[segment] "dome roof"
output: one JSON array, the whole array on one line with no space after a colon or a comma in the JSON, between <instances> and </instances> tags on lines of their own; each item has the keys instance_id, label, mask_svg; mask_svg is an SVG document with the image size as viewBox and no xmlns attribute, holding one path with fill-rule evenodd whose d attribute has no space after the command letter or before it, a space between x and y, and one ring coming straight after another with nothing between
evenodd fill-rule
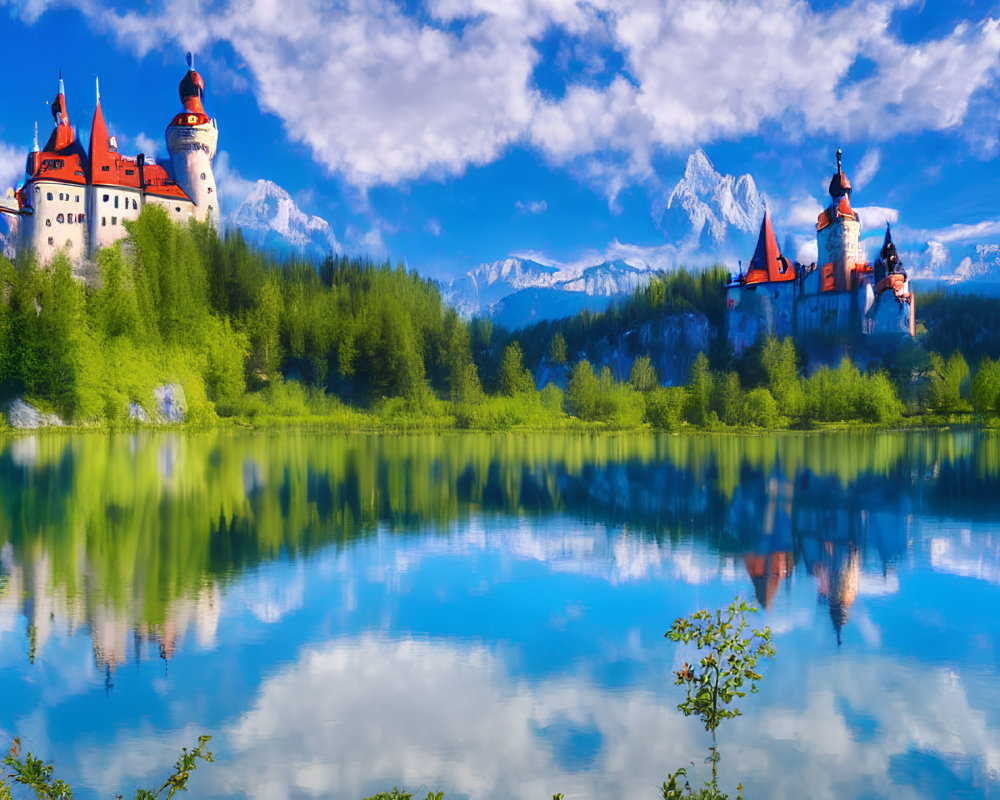
<instances>
[{"instance_id":1,"label":"dome roof","mask_svg":"<svg viewBox=\"0 0 1000 800\"><path fill-rule=\"evenodd\" d=\"M852 189L850 182L842 169L841 162L842 152L838 147L837 154L837 171L831 179L829 187L829 192L832 198L837 199L846 195L850 195Z\"/></svg>"}]
</instances>

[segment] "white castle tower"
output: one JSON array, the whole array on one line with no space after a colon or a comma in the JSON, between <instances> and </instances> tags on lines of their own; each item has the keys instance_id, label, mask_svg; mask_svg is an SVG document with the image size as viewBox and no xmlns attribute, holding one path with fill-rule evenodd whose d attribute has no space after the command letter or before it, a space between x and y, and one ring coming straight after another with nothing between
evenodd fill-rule
<instances>
[{"instance_id":1,"label":"white castle tower","mask_svg":"<svg viewBox=\"0 0 1000 800\"><path fill-rule=\"evenodd\" d=\"M193 66L193 56L188 52L187 59L189 69L178 89L185 110L176 116L166 130L166 140L172 163L174 179L195 205L194 217L201 221L209 221L220 230L220 208L212 162L217 149L218 131L216 120L208 117L202 103L205 85L203 79Z\"/></svg>"}]
</instances>

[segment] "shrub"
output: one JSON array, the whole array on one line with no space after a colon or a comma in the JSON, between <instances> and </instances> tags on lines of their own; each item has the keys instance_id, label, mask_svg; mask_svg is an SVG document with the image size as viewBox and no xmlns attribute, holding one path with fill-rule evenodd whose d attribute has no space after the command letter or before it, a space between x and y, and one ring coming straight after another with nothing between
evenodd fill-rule
<instances>
[{"instance_id":1,"label":"shrub","mask_svg":"<svg viewBox=\"0 0 1000 800\"><path fill-rule=\"evenodd\" d=\"M646 421L656 428L662 430L675 430L684 424L684 414L687 401L687 391L682 387L659 387L649 392L644 395L645 407L644 415Z\"/></svg>"}]
</instances>

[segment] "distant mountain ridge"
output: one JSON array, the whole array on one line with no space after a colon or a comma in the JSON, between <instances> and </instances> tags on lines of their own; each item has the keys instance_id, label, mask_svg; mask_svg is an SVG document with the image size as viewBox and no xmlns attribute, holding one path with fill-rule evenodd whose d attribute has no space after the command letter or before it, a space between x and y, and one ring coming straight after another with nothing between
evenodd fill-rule
<instances>
[{"instance_id":1,"label":"distant mountain ridge","mask_svg":"<svg viewBox=\"0 0 1000 800\"><path fill-rule=\"evenodd\" d=\"M259 179L247 197L229 218L229 225L239 229L248 242L260 248L274 252L280 256L295 255L322 259L331 254L341 252L341 247L329 223L321 217L310 215L300 210L288 192L272 181Z\"/></svg>"},{"instance_id":2,"label":"distant mountain ridge","mask_svg":"<svg viewBox=\"0 0 1000 800\"><path fill-rule=\"evenodd\" d=\"M752 252L764 210L764 200L751 174L736 176L719 173L703 150L698 149L688 157L683 176L660 203L658 217L669 241L655 249L656 257L649 261L639 257L602 259L590 264L570 266L545 265L529 258L512 257L479 265L442 287L444 296L465 317L488 316L506 327L515 328L541 321L571 315L585 309L601 312L614 299L631 293L648 282L653 271L672 270L681 265L695 268L712 265L722 259L748 258Z\"/></svg>"}]
</instances>

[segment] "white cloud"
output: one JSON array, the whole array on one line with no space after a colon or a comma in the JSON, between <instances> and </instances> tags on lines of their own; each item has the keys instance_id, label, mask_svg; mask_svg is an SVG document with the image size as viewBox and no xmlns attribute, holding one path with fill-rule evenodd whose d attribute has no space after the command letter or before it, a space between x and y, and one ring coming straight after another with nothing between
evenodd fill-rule
<instances>
[{"instance_id":1,"label":"white cloud","mask_svg":"<svg viewBox=\"0 0 1000 800\"><path fill-rule=\"evenodd\" d=\"M136 153L143 153L147 159L155 159L159 151L165 149L161 141L149 136L142 131L133 137L129 137L129 141Z\"/></svg>"},{"instance_id":2,"label":"white cloud","mask_svg":"<svg viewBox=\"0 0 1000 800\"><path fill-rule=\"evenodd\" d=\"M867 185L877 173L881 164L881 151L877 146L866 151L853 174L852 185L854 190L860 189Z\"/></svg>"},{"instance_id":3,"label":"white cloud","mask_svg":"<svg viewBox=\"0 0 1000 800\"><path fill-rule=\"evenodd\" d=\"M547 210L547 203L544 199L539 201L530 201L526 202L518 201L515 203L515 207L520 214L529 214L536 215L542 213Z\"/></svg>"},{"instance_id":4,"label":"white cloud","mask_svg":"<svg viewBox=\"0 0 1000 800\"><path fill-rule=\"evenodd\" d=\"M360 0L318 5L308 0L248 0L209 7L196 0L161 11L116 10L84 0L71 0L95 23L112 29L122 44L140 53L174 43L204 51L220 41L229 45L244 64L260 106L282 119L289 137L309 147L316 161L360 187L459 174L469 166L494 161L512 144L533 144L553 163L566 165L614 199L630 183L655 179L651 160L660 151L681 152L696 145L757 133L764 122L784 126L789 136L830 133L849 140L883 141L900 133L961 129L974 97L997 84L1000 22L961 22L941 38L911 44L900 39L892 17L907 0L871 4L862 0L821 12L798 0L760 0L753 2L666 0L430 0L419 18L408 15L393 0ZM537 42L553 26L582 41L600 41L618 52L626 67L601 87L587 73L567 74L568 88L560 99L544 98L532 81L542 57ZM879 168L880 150L873 146L863 158L855 179L862 186ZM46 7L42 0L14 5L23 20L33 21ZM849 82L850 70L861 57L873 65L867 77Z\"/></svg>"},{"instance_id":5,"label":"white cloud","mask_svg":"<svg viewBox=\"0 0 1000 800\"><path fill-rule=\"evenodd\" d=\"M863 228L870 233L884 227L886 223L895 224L899 218L899 213L897 209L878 206L861 206L854 209L862 222Z\"/></svg>"},{"instance_id":6,"label":"white cloud","mask_svg":"<svg viewBox=\"0 0 1000 800\"><path fill-rule=\"evenodd\" d=\"M436 218L430 218L424 226L424 230L435 237L440 237L442 230L442 226L440 220Z\"/></svg>"},{"instance_id":7,"label":"white cloud","mask_svg":"<svg viewBox=\"0 0 1000 800\"><path fill-rule=\"evenodd\" d=\"M0 197L8 187L14 187L18 184L24 173L27 147L17 147L0 141Z\"/></svg>"},{"instance_id":8,"label":"white cloud","mask_svg":"<svg viewBox=\"0 0 1000 800\"><path fill-rule=\"evenodd\" d=\"M1000 235L1000 219L993 219L969 224L956 224L940 229L922 232L926 238L945 244L980 240Z\"/></svg>"}]
</instances>

